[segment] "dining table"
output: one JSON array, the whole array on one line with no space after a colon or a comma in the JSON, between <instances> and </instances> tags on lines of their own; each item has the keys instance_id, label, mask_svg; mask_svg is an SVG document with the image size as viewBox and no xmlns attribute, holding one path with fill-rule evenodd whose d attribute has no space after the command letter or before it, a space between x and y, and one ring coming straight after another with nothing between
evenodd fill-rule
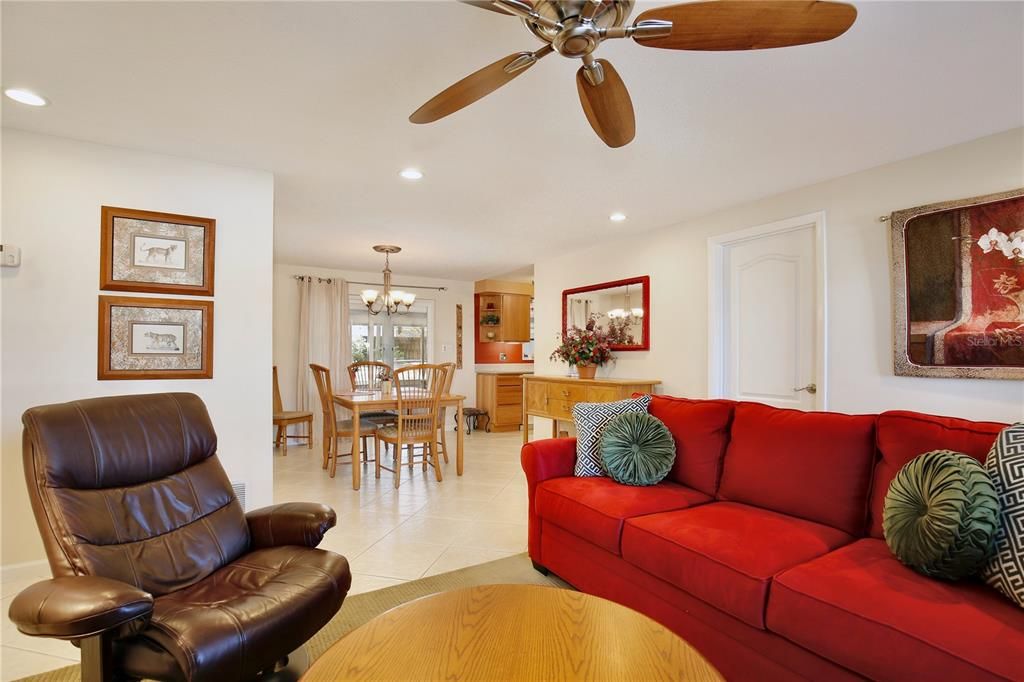
<instances>
[{"instance_id":1,"label":"dining table","mask_svg":"<svg viewBox=\"0 0 1024 682\"><path fill-rule=\"evenodd\" d=\"M379 390L361 390L341 392L333 394L333 399L336 404L352 412L353 425L359 423L360 413L364 413L390 410L397 411L399 398L394 388L386 393ZM456 425L462 424L465 396L456 394L443 394L440 398L439 404L441 408L456 407ZM359 491L361 483L360 450L360 438L352 438L352 488ZM456 472L458 476L463 476L464 458L464 436L463 429L456 427ZM422 393L422 389L409 389L418 395Z\"/></svg>"}]
</instances>

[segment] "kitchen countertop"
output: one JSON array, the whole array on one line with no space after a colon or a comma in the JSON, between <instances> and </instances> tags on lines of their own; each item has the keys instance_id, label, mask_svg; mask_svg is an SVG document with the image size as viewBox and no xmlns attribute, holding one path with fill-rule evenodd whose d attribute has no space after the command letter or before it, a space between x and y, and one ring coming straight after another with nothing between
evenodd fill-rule
<instances>
[{"instance_id":1,"label":"kitchen countertop","mask_svg":"<svg viewBox=\"0 0 1024 682\"><path fill-rule=\"evenodd\" d=\"M531 375L535 372L531 370L524 370L510 369L506 370L490 369L485 369L483 370L476 370L476 374L497 375Z\"/></svg>"}]
</instances>

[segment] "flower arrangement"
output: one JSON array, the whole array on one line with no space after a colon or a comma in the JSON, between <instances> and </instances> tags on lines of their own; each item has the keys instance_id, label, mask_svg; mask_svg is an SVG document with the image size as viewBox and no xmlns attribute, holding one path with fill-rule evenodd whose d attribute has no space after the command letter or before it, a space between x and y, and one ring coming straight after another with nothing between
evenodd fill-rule
<instances>
[{"instance_id":1,"label":"flower arrangement","mask_svg":"<svg viewBox=\"0 0 1024 682\"><path fill-rule=\"evenodd\" d=\"M390 368L380 368L377 374L377 380L381 382L391 380L391 372Z\"/></svg>"},{"instance_id":2,"label":"flower arrangement","mask_svg":"<svg viewBox=\"0 0 1024 682\"><path fill-rule=\"evenodd\" d=\"M993 227L978 239L977 244L985 254L996 250L1000 251L1007 259L1024 261L1024 230L1007 234Z\"/></svg>"},{"instance_id":3,"label":"flower arrangement","mask_svg":"<svg viewBox=\"0 0 1024 682\"><path fill-rule=\"evenodd\" d=\"M597 325L597 317L592 315L583 329L573 325L562 338L560 345L552 352L550 359L564 362L578 367L583 366L602 366L613 360L611 346L614 341L609 339L609 334Z\"/></svg>"}]
</instances>

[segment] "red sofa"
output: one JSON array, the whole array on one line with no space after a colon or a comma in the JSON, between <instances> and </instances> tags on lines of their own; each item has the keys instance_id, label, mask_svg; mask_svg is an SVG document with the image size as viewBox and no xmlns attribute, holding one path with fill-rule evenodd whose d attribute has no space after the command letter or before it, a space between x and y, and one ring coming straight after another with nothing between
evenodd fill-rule
<instances>
[{"instance_id":1,"label":"red sofa","mask_svg":"<svg viewBox=\"0 0 1024 682\"><path fill-rule=\"evenodd\" d=\"M1024 680L1024 611L983 584L970 581L951 583L926 578L900 564L887 548L881 532L882 505L889 482L903 464L924 451L943 448L964 452L982 461L1003 425L897 411L863 416L778 409L759 404L653 396L649 411L665 423L675 438L678 456L666 480L652 487L624 487L607 478L574 478L575 439L533 441L523 447L521 461L529 483L529 554L539 570L549 570L581 590L627 605L666 625L701 651L730 680L874 680L917 681Z\"/></svg>"}]
</instances>

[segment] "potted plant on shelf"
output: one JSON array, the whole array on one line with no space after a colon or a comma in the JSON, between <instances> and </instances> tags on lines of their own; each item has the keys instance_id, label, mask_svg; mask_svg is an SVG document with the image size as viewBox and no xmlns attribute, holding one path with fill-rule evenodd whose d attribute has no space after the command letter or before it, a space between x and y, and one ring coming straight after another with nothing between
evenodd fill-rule
<instances>
[{"instance_id":1,"label":"potted plant on shelf","mask_svg":"<svg viewBox=\"0 0 1024 682\"><path fill-rule=\"evenodd\" d=\"M611 350L611 344L615 342L613 336L620 332L615 325L611 325L611 334L597 325L597 316L592 315L583 329L573 325L562 338L560 344L550 356L552 360L562 361L576 367L580 379L594 379L598 367L606 364L614 359Z\"/></svg>"}]
</instances>

